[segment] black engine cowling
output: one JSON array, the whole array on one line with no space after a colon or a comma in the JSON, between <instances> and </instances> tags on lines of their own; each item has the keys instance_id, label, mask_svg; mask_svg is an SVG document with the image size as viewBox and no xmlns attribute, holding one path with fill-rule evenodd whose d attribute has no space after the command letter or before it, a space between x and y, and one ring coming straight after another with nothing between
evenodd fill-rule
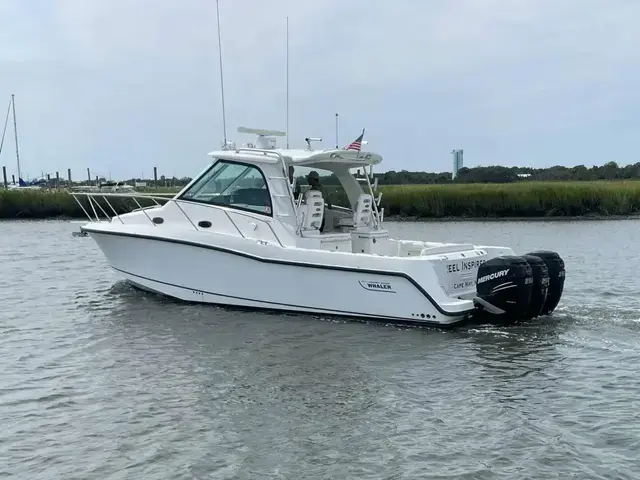
<instances>
[{"instance_id":1,"label":"black engine cowling","mask_svg":"<svg viewBox=\"0 0 640 480\"><path fill-rule=\"evenodd\" d=\"M541 250L532 252L529 254L540 258L547 266L549 277L549 285L546 299L539 315L547 315L553 312L557 306L562 296L565 279L565 266L564 262L557 252Z\"/></svg>"},{"instance_id":2,"label":"black engine cowling","mask_svg":"<svg viewBox=\"0 0 640 480\"><path fill-rule=\"evenodd\" d=\"M482 321L499 322L499 323L512 322L523 319L527 313L530 304L534 282L532 268L524 257L518 256L499 256L484 262L478 269L476 286L477 296L474 301L480 308L478 315Z\"/></svg>"},{"instance_id":3,"label":"black engine cowling","mask_svg":"<svg viewBox=\"0 0 640 480\"><path fill-rule=\"evenodd\" d=\"M523 257L532 268L533 284L529 306L524 315L524 319L531 319L537 317L541 314L547 298L549 283L549 274L547 266L544 260L537 256L530 254L523 255Z\"/></svg>"}]
</instances>

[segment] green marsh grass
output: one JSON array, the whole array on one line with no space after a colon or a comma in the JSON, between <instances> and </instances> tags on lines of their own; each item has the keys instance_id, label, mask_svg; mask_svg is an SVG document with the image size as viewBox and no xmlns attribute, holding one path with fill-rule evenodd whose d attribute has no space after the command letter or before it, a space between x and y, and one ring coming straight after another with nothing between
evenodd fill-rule
<instances>
[{"instance_id":1,"label":"green marsh grass","mask_svg":"<svg viewBox=\"0 0 640 480\"><path fill-rule=\"evenodd\" d=\"M450 217L469 218L523 218L599 216L616 216L640 214L640 181L621 181L569 182L527 182L507 184L399 185L380 186L380 190L383 194L381 206L385 208L385 217L444 218ZM60 217L85 218L84 213L73 198L64 190L0 190L0 218L6 219L27 218L40 219ZM119 214L138 207L131 199L112 198L111 203ZM102 201L100 202L107 213L112 214L110 208ZM339 197L331 199L336 204L341 204ZM147 200L142 206L150 205L152 200Z\"/></svg>"},{"instance_id":2,"label":"green marsh grass","mask_svg":"<svg viewBox=\"0 0 640 480\"><path fill-rule=\"evenodd\" d=\"M380 190L383 194L381 206L385 208L385 216L432 218L457 217L479 218L538 217L558 217L631 215L640 213L640 181L596 181L594 182L528 182L504 184L405 185L391 186L381 186Z\"/></svg>"},{"instance_id":3,"label":"green marsh grass","mask_svg":"<svg viewBox=\"0 0 640 480\"><path fill-rule=\"evenodd\" d=\"M5 190L0 188L0 219L45 219L61 217L80 218L86 218L85 214L74 198L65 190L28 189L22 190ZM113 197L108 200L118 214L125 213L139 207L132 199ZM107 214L114 216L113 211L101 197L97 196L95 198ZM78 197L87 211L93 215L93 211L89 205L87 198ZM152 200L138 199L141 205L145 207L153 204ZM96 210L101 218L106 218L105 214L96 206Z\"/></svg>"}]
</instances>

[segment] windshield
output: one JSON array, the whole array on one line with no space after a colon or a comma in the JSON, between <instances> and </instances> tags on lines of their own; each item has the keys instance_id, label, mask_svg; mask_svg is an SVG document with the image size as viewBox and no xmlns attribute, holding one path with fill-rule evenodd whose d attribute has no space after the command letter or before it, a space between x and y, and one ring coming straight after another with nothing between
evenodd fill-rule
<instances>
[{"instance_id":1,"label":"windshield","mask_svg":"<svg viewBox=\"0 0 640 480\"><path fill-rule=\"evenodd\" d=\"M254 165L245 164L220 160L185 192L180 199L253 211L259 213L271 215L272 211L271 197L264 177L260 169Z\"/></svg>"}]
</instances>

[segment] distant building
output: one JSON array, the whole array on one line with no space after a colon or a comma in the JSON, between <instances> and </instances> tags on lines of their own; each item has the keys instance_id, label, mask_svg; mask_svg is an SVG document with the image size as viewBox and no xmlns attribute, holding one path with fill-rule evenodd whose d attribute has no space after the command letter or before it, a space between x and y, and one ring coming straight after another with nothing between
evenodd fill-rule
<instances>
[{"instance_id":1,"label":"distant building","mask_svg":"<svg viewBox=\"0 0 640 480\"><path fill-rule=\"evenodd\" d=\"M455 179L459 170L463 167L463 152L462 148L457 150L452 150L451 154L452 154L453 165L452 172L452 179Z\"/></svg>"}]
</instances>

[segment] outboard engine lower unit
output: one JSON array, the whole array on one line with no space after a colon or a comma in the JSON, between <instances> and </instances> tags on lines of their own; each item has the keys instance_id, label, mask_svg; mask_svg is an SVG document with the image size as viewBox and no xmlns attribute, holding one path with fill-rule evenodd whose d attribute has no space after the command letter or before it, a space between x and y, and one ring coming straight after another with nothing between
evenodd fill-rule
<instances>
[{"instance_id":1,"label":"outboard engine lower unit","mask_svg":"<svg viewBox=\"0 0 640 480\"><path fill-rule=\"evenodd\" d=\"M499 256L485 262L479 267L477 275L477 296L473 300L479 308L478 316L481 321L504 323L514 322L525 318L530 304L534 282L532 268L524 257L518 256Z\"/></svg>"},{"instance_id":2,"label":"outboard engine lower unit","mask_svg":"<svg viewBox=\"0 0 640 480\"><path fill-rule=\"evenodd\" d=\"M565 266L564 262L557 252L545 250L532 252L528 255L539 257L547 266L549 277L549 284L547 296L541 311L539 315L547 315L553 312L557 306L562 296L565 279Z\"/></svg>"},{"instance_id":3,"label":"outboard engine lower unit","mask_svg":"<svg viewBox=\"0 0 640 480\"><path fill-rule=\"evenodd\" d=\"M547 298L549 283L549 272L546 264L540 257L530 254L523 255L523 257L532 268L533 280L533 284L530 303L528 308L524 316L526 319L530 319L540 316Z\"/></svg>"}]
</instances>

